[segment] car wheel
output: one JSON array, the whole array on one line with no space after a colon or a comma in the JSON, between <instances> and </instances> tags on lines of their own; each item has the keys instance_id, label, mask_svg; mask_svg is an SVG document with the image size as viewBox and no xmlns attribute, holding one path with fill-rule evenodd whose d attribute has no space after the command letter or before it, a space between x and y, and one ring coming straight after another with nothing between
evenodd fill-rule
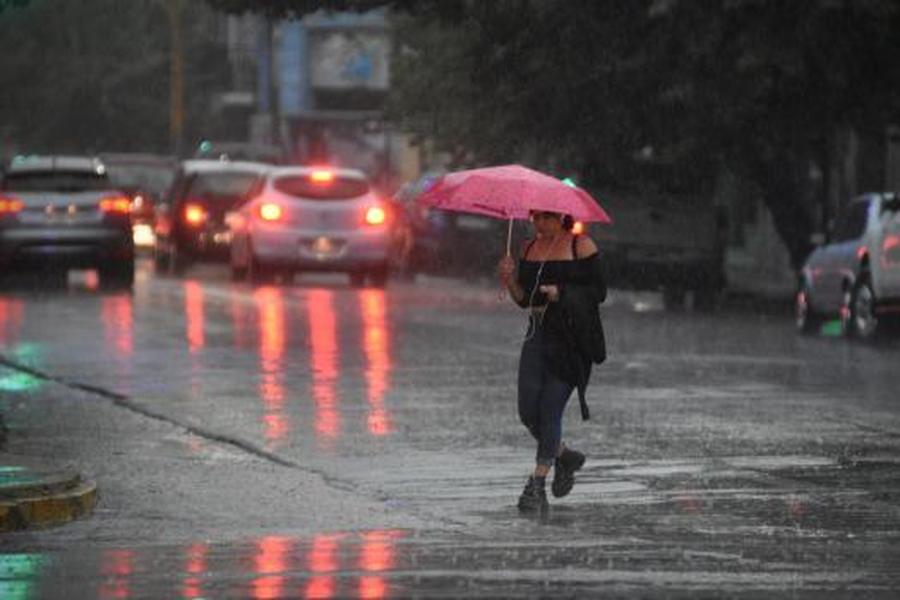
<instances>
[{"instance_id":1,"label":"car wheel","mask_svg":"<svg viewBox=\"0 0 900 600\"><path fill-rule=\"evenodd\" d=\"M694 309L703 312L710 312L714 311L717 305L718 297L718 292L713 286L703 286L693 291L693 305Z\"/></svg>"},{"instance_id":2,"label":"car wheel","mask_svg":"<svg viewBox=\"0 0 900 600\"><path fill-rule=\"evenodd\" d=\"M388 267L385 263L384 265L380 265L372 269L369 273L369 278L373 286L379 288L383 288L386 286L389 276Z\"/></svg>"},{"instance_id":3,"label":"car wheel","mask_svg":"<svg viewBox=\"0 0 900 600\"><path fill-rule=\"evenodd\" d=\"M154 251L153 261L154 269L157 273L164 273L169 272L171 255L166 251L164 251L157 247Z\"/></svg>"},{"instance_id":4,"label":"car wheel","mask_svg":"<svg viewBox=\"0 0 900 600\"><path fill-rule=\"evenodd\" d=\"M795 297L795 325L799 333L808 334L814 334L819 332L823 321L822 317L811 307L811 294L808 284L804 282L798 291Z\"/></svg>"},{"instance_id":5,"label":"car wheel","mask_svg":"<svg viewBox=\"0 0 900 600\"><path fill-rule=\"evenodd\" d=\"M230 269L230 277L232 281L239 282L246 280L248 272L248 270L246 267L238 266L234 264L231 264Z\"/></svg>"},{"instance_id":6,"label":"car wheel","mask_svg":"<svg viewBox=\"0 0 900 600\"><path fill-rule=\"evenodd\" d=\"M182 276L189 266L189 260L179 249L177 245L174 245L169 260L169 269L171 274L177 276Z\"/></svg>"},{"instance_id":7,"label":"car wheel","mask_svg":"<svg viewBox=\"0 0 900 600\"><path fill-rule=\"evenodd\" d=\"M134 282L135 268L133 260L125 260L114 264L102 266L98 269L101 286L107 289L120 289L131 288Z\"/></svg>"},{"instance_id":8,"label":"car wheel","mask_svg":"<svg viewBox=\"0 0 900 600\"><path fill-rule=\"evenodd\" d=\"M849 325L847 329L848 334L858 339L867 340L875 338L879 331L879 320L875 310L876 299L868 274L863 274L857 280L850 295L849 314Z\"/></svg>"},{"instance_id":9,"label":"car wheel","mask_svg":"<svg viewBox=\"0 0 900 600\"><path fill-rule=\"evenodd\" d=\"M264 284L270 282L272 278L272 272L270 268L259 261L251 252L248 260L249 266L247 272L247 276L249 279L251 284L256 285Z\"/></svg>"},{"instance_id":10,"label":"car wheel","mask_svg":"<svg viewBox=\"0 0 900 600\"><path fill-rule=\"evenodd\" d=\"M359 288L363 287L365 282L365 273L362 271L352 271L348 273L350 283L352 287Z\"/></svg>"},{"instance_id":11,"label":"car wheel","mask_svg":"<svg viewBox=\"0 0 900 600\"><path fill-rule=\"evenodd\" d=\"M685 290L678 287L667 286L663 291L663 301L664 307L668 310L679 310L684 308L685 296Z\"/></svg>"}]
</instances>

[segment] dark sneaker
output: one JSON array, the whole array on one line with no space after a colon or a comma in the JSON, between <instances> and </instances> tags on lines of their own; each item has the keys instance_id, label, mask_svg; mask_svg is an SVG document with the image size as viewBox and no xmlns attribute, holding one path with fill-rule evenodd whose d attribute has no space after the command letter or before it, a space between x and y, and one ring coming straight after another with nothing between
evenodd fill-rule
<instances>
[{"instance_id":1,"label":"dark sneaker","mask_svg":"<svg viewBox=\"0 0 900 600\"><path fill-rule=\"evenodd\" d=\"M553 496L558 498L566 496L573 488L575 481L574 473L582 468L585 461L585 455L577 451L566 448L556 460L554 468L554 478L552 484L552 492Z\"/></svg>"},{"instance_id":2,"label":"dark sneaker","mask_svg":"<svg viewBox=\"0 0 900 600\"><path fill-rule=\"evenodd\" d=\"M526 484L524 489L518 500L518 509L522 512L539 512L544 513L549 509L543 478L539 480L532 475Z\"/></svg>"}]
</instances>

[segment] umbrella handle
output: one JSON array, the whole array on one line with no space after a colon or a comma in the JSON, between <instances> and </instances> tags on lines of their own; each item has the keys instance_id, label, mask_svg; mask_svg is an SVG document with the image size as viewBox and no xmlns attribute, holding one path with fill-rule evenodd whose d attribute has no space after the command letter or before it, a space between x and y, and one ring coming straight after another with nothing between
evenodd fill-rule
<instances>
[{"instance_id":1,"label":"umbrella handle","mask_svg":"<svg viewBox=\"0 0 900 600\"><path fill-rule=\"evenodd\" d=\"M511 257L511 246L513 227L513 218L509 218L508 231L506 249L506 255Z\"/></svg>"}]
</instances>

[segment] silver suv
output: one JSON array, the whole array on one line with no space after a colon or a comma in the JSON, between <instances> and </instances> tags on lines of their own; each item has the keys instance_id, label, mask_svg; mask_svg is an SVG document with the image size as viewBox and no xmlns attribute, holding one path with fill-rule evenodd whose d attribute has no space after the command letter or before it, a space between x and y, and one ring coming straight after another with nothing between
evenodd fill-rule
<instances>
[{"instance_id":1,"label":"silver suv","mask_svg":"<svg viewBox=\"0 0 900 600\"><path fill-rule=\"evenodd\" d=\"M103 287L131 287L134 280L134 251L131 223L131 200L110 184L104 164L96 158L75 156L31 156L14 159L7 167L0 182L0 274L38 269L64 272L71 268L97 268Z\"/></svg>"},{"instance_id":2,"label":"silver suv","mask_svg":"<svg viewBox=\"0 0 900 600\"><path fill-rule=\"evenodd\" d=\"M796 326L801 332L810 333L818 332L823 320L829 317L839 317L845 335L865 339L872 338L881 330L885 315L900 308L900 197L895 193L870 193L856 198L839 214L833 229L830 243L819 247L810 255L801 271L795 305Z\"/></svg>"}]
</instances>

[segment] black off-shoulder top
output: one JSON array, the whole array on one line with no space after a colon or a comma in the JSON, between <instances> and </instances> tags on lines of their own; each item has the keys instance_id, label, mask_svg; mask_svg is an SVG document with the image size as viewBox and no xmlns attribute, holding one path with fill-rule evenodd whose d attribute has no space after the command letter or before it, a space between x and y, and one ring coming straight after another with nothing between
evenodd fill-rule
<instances>
[{"instance_id":1,"label":"black off-shoulder top","mask_svg":"<svg viewBox=\"0 0 900 600\"><path fill-rule=\"evenodd\" d=\"M523 308L531 306L545 306L548 302L546 295L537 289L542 285L557 285L563 294L567 285L583 285L592 286L597 289L600 302L606 297L606 284L602 272L598 252L589 256L570 260L558 260L538 261L523 259L519 260L517 279L525 294L523 300L517 303Z\"/></svg>"}]
</instances>

